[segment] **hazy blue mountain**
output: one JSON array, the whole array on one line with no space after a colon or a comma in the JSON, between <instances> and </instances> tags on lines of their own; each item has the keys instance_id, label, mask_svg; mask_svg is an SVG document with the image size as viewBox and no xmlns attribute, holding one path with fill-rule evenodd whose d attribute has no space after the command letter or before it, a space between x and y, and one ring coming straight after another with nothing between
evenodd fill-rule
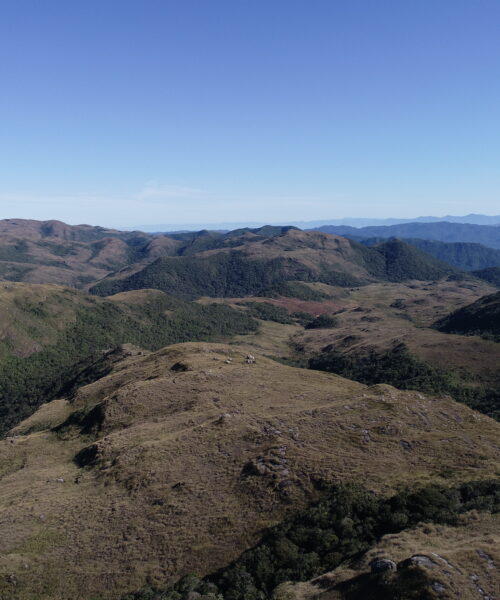
<instances>
[{"instance_id":1,"label":"hazy blue mountain","mask_svg":"<svg viewBox=\"0 0 500 600\"><path fill-rule=\"evenodd\" d=\"M471 214L463 216L422 216L414 218L336 218L308 221L287 221L287 224L303 229L312 229L330 225L337 226L359 227L376 226L387 226L417 222L428 223L439 222L464 223L482 225L491 225L500 224L500 215L494 216L475 214ZM142 225L135 228L145 232L163 232L180 233L207 229L213 231L225 232L237 229L248 228L259 228L265 226L266 222L219 222L215 223L181 224L162 224ZM272 223L272 225L283 225L283 223ZM131 228L124 227L119 229L127 230Z\"/></svg>"},{"instance_id":2,"label":"hazy blue mountain","mask_svg":"<svg viewBox=\"0 0 500 600\"><path fill-rule=\"evenodd\" d=\"M403 224L387 226L374 226L357 228L348 226L324 226L315 229L323 232L342 236L357 240L369 238L388 238L395 237L403 239L414 239L433 240L452 243L460 242L475 243L493 248L500 249L500 225L479 225L475 224L443 222L427 223L412 222Z\"/></svg>"}]
</instances>

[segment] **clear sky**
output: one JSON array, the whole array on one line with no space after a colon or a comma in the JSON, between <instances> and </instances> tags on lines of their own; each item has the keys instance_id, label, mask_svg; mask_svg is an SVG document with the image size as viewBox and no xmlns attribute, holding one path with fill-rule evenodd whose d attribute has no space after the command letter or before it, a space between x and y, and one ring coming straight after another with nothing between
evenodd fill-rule
<instances>
[{"instance_id":1,"label":"clear sky","mask_svg":"<svg viewBox=\"0 0 500 600\"><path fill-rule=\"evenodd\" d=\"M280 222L347 217L409 217L425 214L500 213L500 0L1 0L0 5L0 218L19 217L116 226L234 221Z\"/></svg>"}]
</instances>

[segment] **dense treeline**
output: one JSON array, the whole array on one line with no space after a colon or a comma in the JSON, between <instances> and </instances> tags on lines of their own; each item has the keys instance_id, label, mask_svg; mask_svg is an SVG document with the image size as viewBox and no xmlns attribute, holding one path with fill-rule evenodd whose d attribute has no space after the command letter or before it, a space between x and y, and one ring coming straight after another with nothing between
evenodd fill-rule
<instances>
[{"instance_id":1,"label":"dense treeline","mask_svg":"<svg viewBox=\"0 0 500 600\"><path fill-rule=\"evenodd\" d=\"M487 268L479 270L473 272L473 275L495 286L500 287L500 267L490 267L492 268Z\"/></svg>"},{"instance_id":2,"label":"dense treeline","mask_svg":"<svg viewBox=\"0 0 500 600\"><path fill-rule=\"evenodd\" d=\"M458 269L466 271L486 270L490 267L494 268L500 266L500 250L488 247L478 243L452 242L445 242L433 240L410 238L403 238L401 241L414 247L429 255ZM363 245L372 246L385 242L385 238L368 238L359 240Z\"/></svg>"},{"instance_id":3,"label":"dense treeline","mask_svg":"<svg viewBox=\"0 0 500 600\"><path fill-rule=\"evenodd\" d=\"M293 259L282 257L264 260L249 260L240 251L231 251L204 257L189 256L173 258L165 257L157 260L140 271L124 279L104 279L89 290L94 294L104 296L130 290L151 288L160 290L183 298L190 299L202 296L219 297L242 297L250 295L261 295L266 290L272 290L290 280L299 280L309 282L319 281L333 285L345 286L358 285L363 282L349 274L322 266L318 272ZM305 294L304 290L300 288L299 293Z\"/></svg>"},{"instance_id":4,"label":"dense treeline","mask_svg":"<svg viewBox=\"0 0 500 600\"><path fill-rule=\"evenodd\" d=\"M0 435L35 411L40 404L56 397L68 382L75 378L75 371L80 371L100 357L103 351L124 343L132 343L144 348L154 350L169 344L187 341L208 341L257 330L257 323L250 315L221 305L204 306L185 302L165 296L137 306L122 306L116 303L93 300L92 304L78 308L75 322L62 332L55 343L26 358L10 357L0 363Z\"/></svg>"},{"instance_id":5,"label":"dense treeline","mask_svg":"<svg viewBox=\"0 0 500 600\"><path fill-rule=\"evenodd\" d=\"M366 250L362 253L368 269L373 275L390 281L399 282L413 279L418 280L436 280L453 274L457 272L453 267L421 251L416 248L397 239L393 239L369 248L359 245Z\"/></svg>"},{"instance_id":6,"label":"dense treeline","mask_svg":"<svg viewBox=\"0 0 500 600\"><path fill-rule=\"evenodd\" d=\"M452 371L438 368L420 360L411 354L405 344L401 344L387 351L378 353L374 351L361 353L345 354L332 347L326 349L319 355L310 359L308 364L310 368L334 373L368 385L384 383L401 389L414 390L433 395L448 394L458 401L465 403L471 407L500 421L500 390L491 389L475 385L467 385Z\"/></svg>"},{"instance_id":7,"label":"dense treeline","mask_svg":"<svg viewBox=\"0 0 500 600\"><path fill-rule=\"evenodd\" d=\"M311 319L305 326L306 329L323 329L333 328L338 325L338 320L334 316L326 314L321 314L316 317Z\"/></svg>"},{"instance_id":8,"label":"dense treeline","mask_svg":"<svg viewBox=\"0 0 500 600\"><path fill-rule=\"evenodd\" d=\"M118 279L108 278L101 281L91 288L91 293L102 296L138 289L153 288L188 299L204 296L219 297L242 297L250 295L280 294L307 299L319 299L319 293L307 289L296 282L319 282L342 287L361 286L369 282L370 277L358 277L347 271L321 261L320 255L314 268L294 258L281 257L264 259L250 259L238 249L205 256L194 256L162 257L130 276ZM372 276L386 281L425 280L434 280L457 273L455 269L398 240L392 240L374 247L367 247L351 241L354 252L350 258ZM196 238L193 242L203 238Z\"/></svg>"},{"instance_id":9,"label":"dense treeline","mask_svg":"<svg viewBox=\"0 0 500 600\"><path fill-rule=\"evenodd\" d=\"M500 292L483 297L471 304L461 308L435 323L435 328L442 332L469 335L480 335L484 337L488 337L496 341L500 341Z\"/></svg>"},{"instance_id":10,"label":"dense treeline","mask_svg":"<svg viewBox=\"0 0 500 600\"><path fill-rule=\"evenodd\" d=\"M405 491L388 498L378 496L359 486L339 485L325 489L321 500L267 531L258 545L242 554L233 564L203 579L193 576L185 577L166 591L147 589L127 596L124 600L185 600L196 597L200 600L267 600L278 585L286 581L304 581L334 569L343 562L366 551L384 535L399 532L423 522L429 522L456 525L460 514L472 510L495 513L500 511L500 481L480 481L466 483L457 488L450 488L434 485L413 492Z\"/></svg>"}]
</instances>

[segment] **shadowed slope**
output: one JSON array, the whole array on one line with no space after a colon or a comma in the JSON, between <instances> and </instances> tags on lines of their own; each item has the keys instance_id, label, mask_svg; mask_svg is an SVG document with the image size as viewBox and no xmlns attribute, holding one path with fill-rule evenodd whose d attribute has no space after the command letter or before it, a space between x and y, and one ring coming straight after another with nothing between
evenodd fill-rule
<instances>
[{"instance_id":1,"label":"shadowed slope","mask_svg":"<svg viewBox=\"0 0 500 600\"><path fill-rule=\"evenodd\" d=\"M435 326L438 330L443 332L470 335L488 335L496 338L500 337L500 292L480 299L475 302L456 311L438 321Z\"/></svg>"}]
</instances>

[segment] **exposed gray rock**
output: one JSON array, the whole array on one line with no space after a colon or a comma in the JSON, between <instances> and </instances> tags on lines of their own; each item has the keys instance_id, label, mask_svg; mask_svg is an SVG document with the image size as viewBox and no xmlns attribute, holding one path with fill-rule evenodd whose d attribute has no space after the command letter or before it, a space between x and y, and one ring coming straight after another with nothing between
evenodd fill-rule
<instances>
[{"instance_id":1,"label":"exposed gray rock","mask_svg":"<svg viewBox=\"0 0 500 600\"><path fill-rule=\"evenodd\" d=\"M417 554L412 556L408 559L402 562L404 566L424 566L430 568L436 567L436 563L429 557L425 555L419 555Z\"/></svg>"},{"instance_id":2,"label":"exposed gray rock","mask_svg":"<svg viewBox=\"0 0 500 600\"><path fill-rule=\"evenodd\" d=\"M438 581L433 581L431 585L432 588L435 592L440 593L446 592L445 591L446 589L444 585Z\"/></svg>"},{"instance_id":3,"label":"exposed gray rock","mask_svg":"<svg viewBox=\"0 0 500 600\"><path fill-rule=\"evenodd\" d=\"M380 573L388 571L397 571L397 566L395 562L389 559L378 558L371 561L370 563L371 573Z\"/></svg>"},{"instance_id":4,"label":"exposed gray rock","mask_svg":"<svg viewBox=\"0 0 500 600\"><path fill-rule=\"evenodd\" d=\"M408 561L410 565L416 565L425 567L429 567L431 568L437 565L433 560L424 554L415 554L409 558Z\"/></svg>"}]
</instances>

